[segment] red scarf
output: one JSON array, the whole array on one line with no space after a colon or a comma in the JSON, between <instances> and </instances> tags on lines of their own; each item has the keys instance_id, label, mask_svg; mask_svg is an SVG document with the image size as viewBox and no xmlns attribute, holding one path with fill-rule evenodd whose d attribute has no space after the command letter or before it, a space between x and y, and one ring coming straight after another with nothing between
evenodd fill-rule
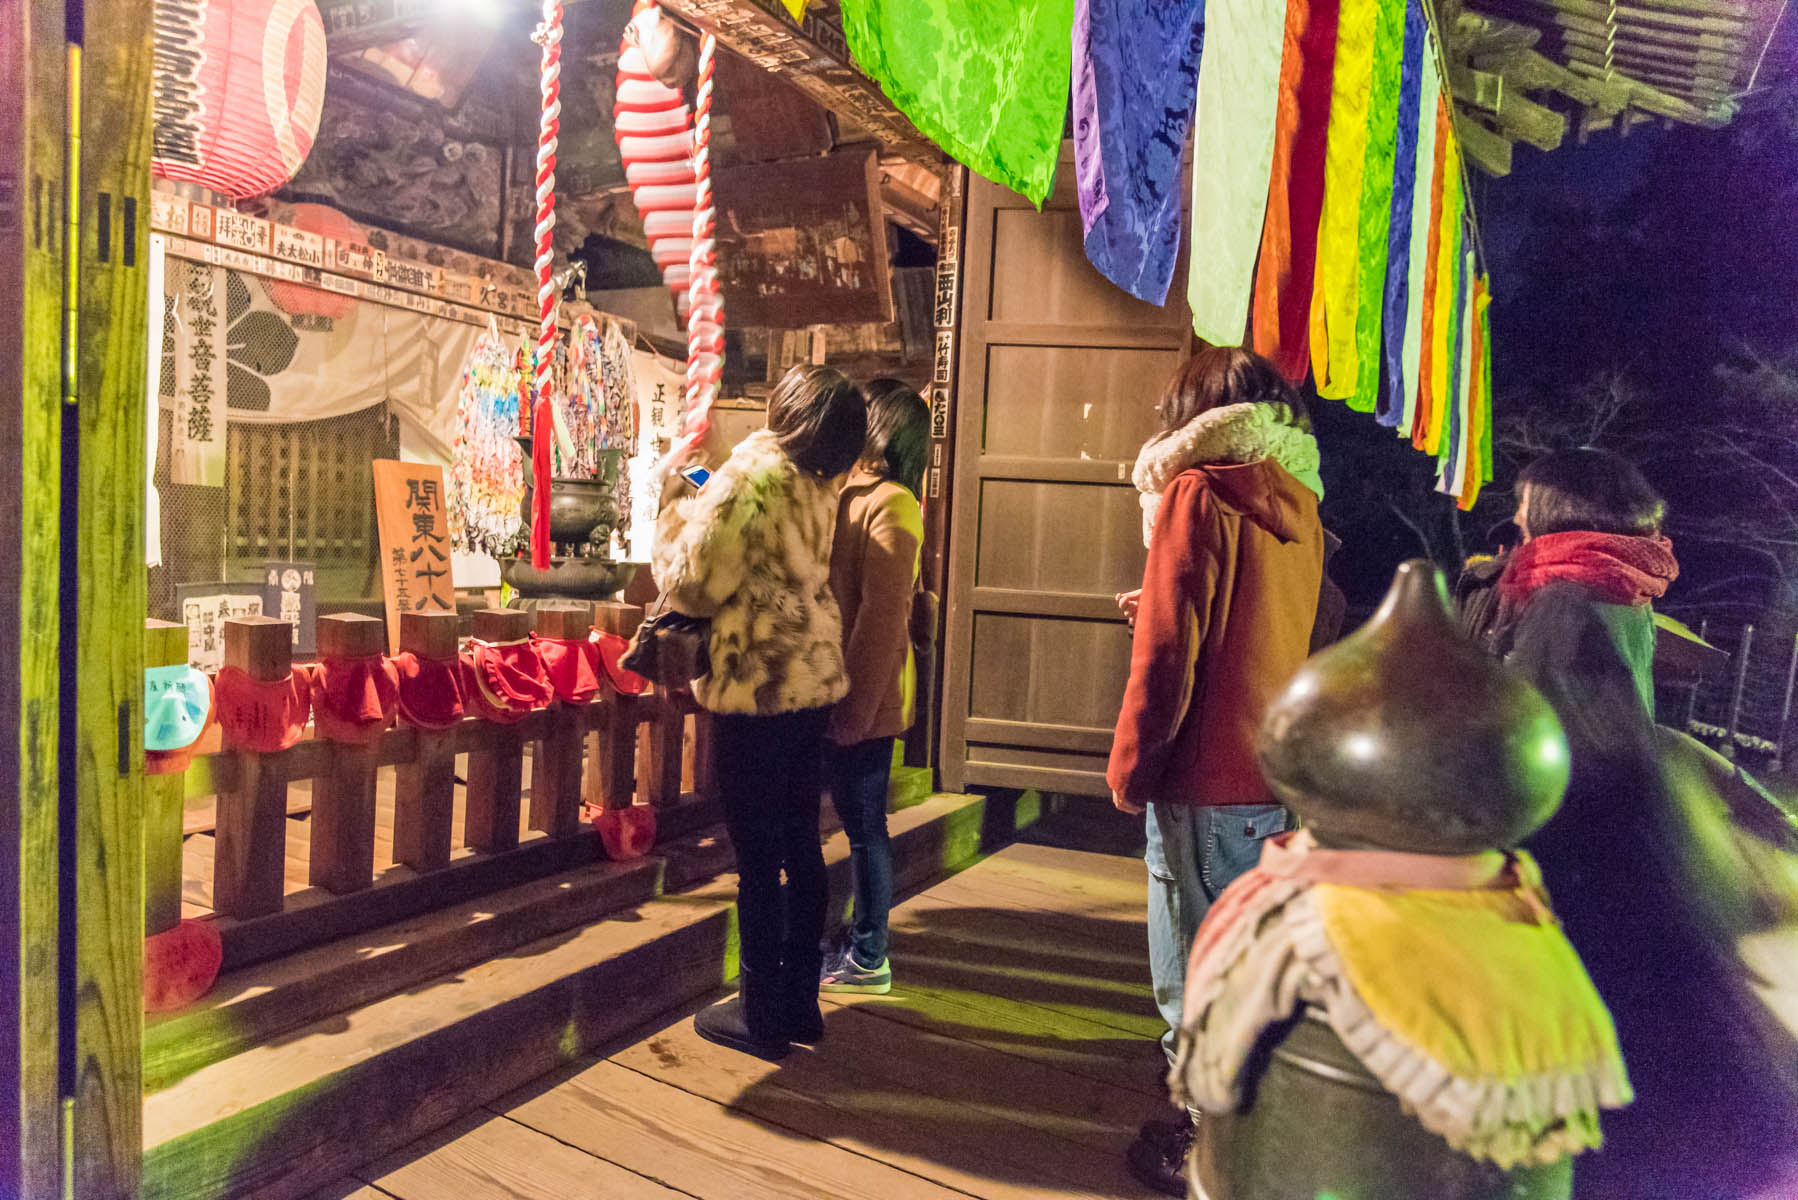
<instances>
[{"instance_id":1,"label":"red scarf","mask_svg":"<svg viewBox=\"0 0 1798 1200\"><path fill-rule=\"evenodd\" d=\"M1499 582L1502 603L1514 608L1547 584L1563 580L1577 583L1591 591L1599 602L1632 606L1646 605L1663 595L1679 572L1669 539L1659 536L1646 537L1574 531L1533 537L1510 554Z\"/></svg>"},{"instance_id":2,"label":"red scarf","mask_svg":"<svg viewBox=\"0 0 1798 1200\"><path fill-rule=\"evenodd\" d=\"M325 658L309 668L313 717L318 733L327 740L362 745L371 744L396 720L398 697L398 671L383 654L346 658Z\"/></svg>"},{"instance_id":3,"label":"red scarf","mask_svg":"<svg viewBox=\"0 0 1798 1200\"><path fill-rule=\"evenodd\" d=\"M410 652L402 652L391 660L398 674L398 714L411 726L432 731L451 729L463 720L465 711L462 673L459 660L456 656L441 659L422 657Z\"/></svg>"},{"instance_id":4,"label":"red scarf","mask_svg":"<svg viewBox=\"0 0 1798 1200\"><path fill-rule=\"evenodd\" d=\"M289 748L300 740L311 711L310 675L301 670L292 671L285 678L274 681L259 681L235 667L227 665L218 672L214 693L216 713L223 729L225 748L241 748L270 754Z\"/></svg>"}]
</instances>

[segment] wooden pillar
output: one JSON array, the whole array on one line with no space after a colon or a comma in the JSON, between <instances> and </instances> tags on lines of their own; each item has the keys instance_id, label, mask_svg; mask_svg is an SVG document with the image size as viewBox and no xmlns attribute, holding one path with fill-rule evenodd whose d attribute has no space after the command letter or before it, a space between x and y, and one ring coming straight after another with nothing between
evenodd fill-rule
<instances>
[{"instance_id":1,"label":"wooden pillar","mask_svg":"<svg viewBox=\"0 0 1798 1200\"><path fill-rule=\"evenodd\" d=\"M479 742L468 751L464 841L468 846L485 851L508 850L518 844L521 803L523 743L520 733L513 727L489 722L481 731ZM473 636L479 640L491 642L515 641L530 634L530 615L515 609L489 609L476 612L473 618Z\"/></svg>"},{"instance_id":2,"label":"wooden pillar","mask_svg":"<svg viewBox=\"0 0 1798 1200\"><path fill-rule=\"evenodd\" d=\"M935 287L933 381L928 396L931 412L931 457L926 469L923 509L925 527L920 576L925 590L941 598L948 595L950 517L953 499L957 380L960 344L961 292L968 173L965 167L952 165L944 169L940 203L941 225ZM941 612L933 612L927 651L917 662L916 720L905 740L905 764L916 767L937 765L939 758L943 666L939 654L944 632Z\"/></svg>"},{"instance_id":3,"label":"wooden pillar","mask_svg":"<svg viewBox=\"0 0 1798 1200\"><path fill-rule=\"evenodd\" d=\"M64 11L62 5L22 0L0 0L0 265L0 664L0 921L0 1054L0 1196L39 1200L62 1196L58 1017L59 891L58 762L59 747L58 602L61 442L60 357L64 223L60 221L65 135Z\"/></svg>"},{"instance_id":4,"label":"wooden pillar","mask_svg":"<svg viewBox=\"0 0 1798 1200\"><path fill-rule=\"evenodd\" d=\"M340 894L372 887L379 738L367 743L329 742L328 770L314 781L309 869L309 883ZM387 646L385 621L361 614L330 614L317 619L317 640L320 659L354 659L383 654Z\"/></svg>"},{"instance_id":5,"label":"wooden pillar","mask_svg":"<svg viewBox=\"0 0 1798 1200\"><path fill-rule=\"evenodd\" d=\"M73 801L73 822L64 828L63 887L74 889L75 926L65 931L64 962L73 991L75 1046L64 1048L74 1177L63 1182L71 1195L96 1200L136 1195L141 1168L143 689L146 574L144 565L149 187L152 73L151 7L138 0L68 0L69 36L82 47L68 56L73 84L79 84L79 189L64 215L74 217L79 243L66 249L73 256L74 336L64 358L62 591L65 725L75 742L61 746L64 810Z\"/></svg>"},{"instance_id":6,"label":"wooden pillar","mask_svg":"<svg viewBox=\"0 0 1798 1200\"><path fill-rule=\"evenodd\" d=\"M412 760L396 767L394 834L394 860L420 871L438 868L448 863L452 849L455 772L455 730L432 731L416 730L416 751ZM400 647L422 659L454 659L458 645L458 615L452 612L403 612L400 621Z\"/></svg>"},{"instance_id":7,"label":"wooden pillar","mask_svg":"<svg viewBox=\"0 0 1798 1200\"><path fill-rule=\"evenodd\" d=\"M284 893L288 777L286 751L268 755L237 748L234 781L217 796L213 908L222 915L243 918L281 911ZM273 617L251 616L225 622L225 663L258 681L287 679L291 671L292 626L287 622Z\"/></svg>"},{"instance_id":8,"label":"wooden pillar","mask_svg":"<svg viewBox=\"0 0 1798 1200\"><path fill-rule=\"evenodd\" d=\"M145 777L144 841L145 935L162 933L180 923L183 874L184 773ZM185 625L156 620L147 620L147 668L181 665L188 661L188 637Z\"/></svg>"},{"instance_id":9,"label":"wooden pillar","mask_svg":"<svg viewBox=\"0 0 1798 1200\"><path fill-rule=\"evenodd\" d=\"M530 828L555 836L572 834L579 828L582 788L585 712L558 700L551 704L548 728L534 750L530 810ZM536 631L540 637L584 643L592 631L593 609L590 604L568 606L540 606L535 613Z\"/></svg>"}]
</instances>

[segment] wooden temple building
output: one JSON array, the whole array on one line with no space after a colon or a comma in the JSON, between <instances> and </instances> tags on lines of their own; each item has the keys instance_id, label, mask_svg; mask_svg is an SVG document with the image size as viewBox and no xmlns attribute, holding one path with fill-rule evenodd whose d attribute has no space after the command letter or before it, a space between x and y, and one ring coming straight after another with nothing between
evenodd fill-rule
<instances>
[{"instance_id":1,"label":"wooden temple building","mask_svg":"<svg viewBox=\"0 0 1798 1200\"><path fill-rule=\"evenodd\" d=\"M735 974L734 886L699 713L654 691L551 704L514 725L481 720L351 742L313 730L282 750L225 749L214 734L180 770L145 773L144 671L190 661L198 596L214 662L274 682L307 657L453 653L458 636L523 637L533 617L499 607L500 577L459 580L449 608L387 626L372 461L409 459L435 399L409 393L436 348L534 326L532 158L538 121L536 13L485 1L320 0L328 82L317 142L290 183L238 206L152 176L158 38L185 0L0 0L0 644L0 1198L271 1197L1136 1195L1114 1149L1165 1101L1142 954L1140 862L1065 845L1112 846L1063 798L1106 795L1103 774L1131 645L1113 596L1140 581L1144 552L1129 465L1152 425L1151 397L1194 340L1180 279L1165 308L1131 299L1087 265L1070 156L1041 208L947 160L851 61L834 2L813 3L796 22L781 0L662 0L669 13L718 37L717 189L726 254L787 304L807 301L781 274L827 201L846 223L815 255L854 281L805 320L732 314L718 422L733 438L755 425L770 382L799 360L907 380L933 404L924 584L941 598L920 719L893 789L908 996L830 1013L881 1061L866 1077L847 1048L779 1076L706 1054L679 1020ZM1722 124L1753 79L1766 23L1745 0L1438 0L1457 121L1469 161L1502 176L1517 142L1542 149L1656 120ZM581 264L564 317L608 317L676 382L685 350L611 134L612 83L626 0L570 0L564 54L556 261ZM157 387L168 283L153 267L217 269L229 430L199 439ZM217 984L193 1005L145 1015L145 941L185 920L210 923L224 956ZM420 356L403 379L352 367L365 407L282 420L284 399L329 391L293 364L327 338ZM654 590L637 583L619 599L536 616L543 637L631 632ZM308 563L311 640L303 647L252 581L266 563ZM642 858L612 861L582 809L653 811L656 842ZM352 301L358 308L279 309L282 283ZM825 830L838 889L847 869L842 834ZM175 464L205 440L215 468ZM321 237L355 251L307 260Z\"/></svg>"}]
</instances>

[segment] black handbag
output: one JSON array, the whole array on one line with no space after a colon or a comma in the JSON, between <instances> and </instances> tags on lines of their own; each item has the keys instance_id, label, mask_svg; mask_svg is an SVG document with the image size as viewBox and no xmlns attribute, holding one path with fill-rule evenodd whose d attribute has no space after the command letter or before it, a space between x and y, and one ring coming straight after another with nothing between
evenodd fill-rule
<instances>
[{"instance_id":1,"label":"black handbag","mask_svg":"<svg viewBox=\"0 0 1798 1200\"><path fill-rule=\"evenodd\" d=\"M710 619L688 616L659 602L636 631L619 661L622 667L639 675L663 689L687 689L692 681L709 674Z\"/></svg>"}]
</instances>

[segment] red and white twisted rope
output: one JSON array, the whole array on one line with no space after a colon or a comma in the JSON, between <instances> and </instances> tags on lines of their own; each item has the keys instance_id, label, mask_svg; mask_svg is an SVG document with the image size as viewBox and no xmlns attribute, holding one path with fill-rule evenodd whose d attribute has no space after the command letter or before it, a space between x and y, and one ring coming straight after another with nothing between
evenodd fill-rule
<instances>
[{"instance_id":1,"label":"red and white twisted rope","mask_svg":"<svg viewBox=\"0 0 1798 1200\"><path fill-rule=\"evenodd\" d=\"M710 32L701 35L698 65L693 164L695 192L689 265L688 306L688 356L686 372L686 416L683 441L698 442L709 426L712 406L719 392L724 351L724 308L717 270L716 215L710 175L711 114L714 85L716 42Z\"/></svg>"},{"instance_id":2,"label":"red and white twisted rope","mask_svg":"<svg viewBox=\"0 0 1798 1200\"><path fill-rule=\"evenodd\" d=\"M557 330L557 296L553 281L555 210L555 171L561 108L559 83L564 10L560 0L543 0L543 21L533 36L542 48L540 75L541 116L535 179L537 207L535 232L540 326L534 364L533 410L530 429L533 438L531 544L532 566L540 570L550 565L549 511L553 426L552 372Z\"/></svg>"}]
</instances>

